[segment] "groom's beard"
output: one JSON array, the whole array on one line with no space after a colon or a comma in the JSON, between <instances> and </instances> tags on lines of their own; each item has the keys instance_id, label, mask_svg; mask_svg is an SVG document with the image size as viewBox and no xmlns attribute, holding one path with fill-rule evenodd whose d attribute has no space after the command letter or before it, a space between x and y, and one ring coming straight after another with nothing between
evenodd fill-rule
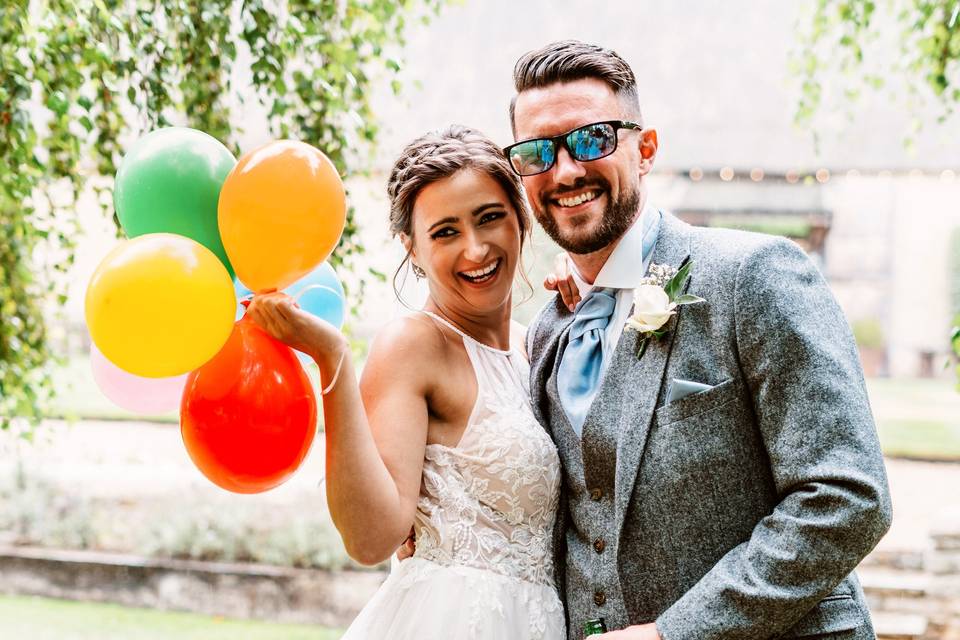
<instances>
[{"instance_id":1,"label":"groom's beard","mask_svg":"<svg viewBox=\"0 0 960 640\"><path fill-rule=\"evenodd\" d=\"M576 230L565 235L550 212L551 204L545 196L541 200L537 219L546 232L562 249L574 254L587 254L600 250L618 239L629 229L635 218L640 202L639 189L624 193L615 201L610 200L610 190L608 181L602 180L591 181L590 186L600 187L609 198L601 220L594 230L586 235ZM581 179L576 182L571 190L580 189L589 185L587 181Z\"/></svg>"}]
</instances>

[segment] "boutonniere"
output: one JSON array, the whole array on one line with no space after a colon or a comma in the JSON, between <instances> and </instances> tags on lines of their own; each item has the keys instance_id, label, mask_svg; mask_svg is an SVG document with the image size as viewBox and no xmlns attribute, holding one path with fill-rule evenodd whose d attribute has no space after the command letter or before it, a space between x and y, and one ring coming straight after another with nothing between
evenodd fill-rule
<instances>
[{"instance_id":1,"label":"boutonniere","mask_svg":"<svg viewBox=\"0 0 960 640\"><path fill-rule=\"evenodd\" d=\"M703 298L693 295L681 293L692 266L692 261L688 261L678 269L668 265L650 264L649 275L633 290L633 305L632 314L627 320L625 329L637 331L640 335L637 348L637 359L642 358L650 339L659 339L668 332L664 327L680 306L705 302Z\"/></svg>"}]
</instances>

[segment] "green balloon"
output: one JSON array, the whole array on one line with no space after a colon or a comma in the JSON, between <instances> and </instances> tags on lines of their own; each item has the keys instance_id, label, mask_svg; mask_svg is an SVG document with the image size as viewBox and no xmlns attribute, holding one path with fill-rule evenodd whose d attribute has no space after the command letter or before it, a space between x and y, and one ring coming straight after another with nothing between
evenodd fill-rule
<instances>
[{"instance_id":1,"label":"green balloon","mask_svg":"<svg viewBox=\"0 0 960 640\"><path fill-rule=\"evenodd\" d=\"M191 128L173 127L156 130L139 139L125 155L117 172L114 190L114 204L121 226L129 238L151 233L168 232L192 238L212 251L223 263L233 278L234 272L222 243L218 227L218 197L225 179L236 163L234 156L220 141L205 133Z\"/></svg>"}]
</instances>

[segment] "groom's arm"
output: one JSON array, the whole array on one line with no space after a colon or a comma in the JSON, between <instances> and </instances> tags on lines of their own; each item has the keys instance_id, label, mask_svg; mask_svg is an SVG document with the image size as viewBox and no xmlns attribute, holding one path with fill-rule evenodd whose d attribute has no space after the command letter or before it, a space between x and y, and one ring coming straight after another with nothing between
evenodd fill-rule
<instances>
[{"instance_id":1,"label":"groom's arm","mask_svg":"<svg viewBox=\"0 0 960 640\"><path fill-rule=\"evenodd\" d=\"M754 527L750 539L731 550L689 591L659 617L656 624L664 640L768 639L788 630L837 585L872 550L891 524L891 508L885 471L854 342L846 320L818 270L794 243L777 239L754 250L740 264L734 297L736 337L740 366L752 396L757 424L768 454L780 503Z\"/></svg>"}]
</instances>

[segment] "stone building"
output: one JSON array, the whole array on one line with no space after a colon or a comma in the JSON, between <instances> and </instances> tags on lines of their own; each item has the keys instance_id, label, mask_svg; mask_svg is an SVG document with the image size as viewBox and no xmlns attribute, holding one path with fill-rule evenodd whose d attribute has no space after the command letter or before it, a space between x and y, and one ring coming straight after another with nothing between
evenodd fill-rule
<instances>
[{"instance_id":1,"label":"stone building","mask_svg":"<svg viewBox=\"0 0 960 640\"><path fill-rule=\"evenodd\" d=\"M653 201L693 223L732 226L791 236L809 250L826 275L862 345L865 366L871 374L907 376L940 375L948 352L948 337L960 282L957 253L960 245L960 117L937 126L933 117L916 138L913 153L904 148L911 117L892 84L889 91L867 94L850 107L825 95L825 107L814 125L820 141L816 150L812 131L799 129L792 123L798 92L789 74L789 56L796 48L803 3L697 1L693 3L535 1L488 0L449 7L431 25L417 29L409 38L405 79L419 86L398 99L384 93L378 101L386 138L378 155L380 171L366 191L380 195L390 161L409 138L452 121L479 127L504 145L512 141L506 110L513 92L511 70L518 55L554 39L575 38L612 47L627 59L637 73L645 123L658 129L661 148L650 185ZM364 221L375 229L386 210L383 198L374 198ZM542 257L536 262L542 271L550 261ZM532 315L533 311L520 307L518 316Z\"/></svg>"},{"instance_id":2,"label":"stone building","mask_svg":"<svg viewBox=\"0 0 960 640\"><path fill-rule=\"evenodd\" d=\"M348 179L351 202L357 209L371 266L391 275L402 258L398 243L388 238L384 187L391 162L406 142L429 129L456 122L479 128L504 145L512 141L506 108L513 94L511 69L519 54L555 39L576 38L613 47L631 63L638 77L645 124L659 129L660 150L650 185L652 201L694 223L733 226L790 236L810 251L828 279L860 341L868 374L904 376L944 375L949 329L960 299L960 117L937 126L934 116L915 139L914 152L904 149L911 118L892 84L889 91L867 94L853 105L828 99L814 127L820 141L815 149L812 130L799 130L792 122L798 95L788 70L804 3L699 0L691 3L550 1L473 0L449 5L428 25L412 25L404 55L404 94L394 96L385 77L374 101L383 136L370 177ZM81 210L86 219L67 312L73 326L81 326L83 293L90 274L115 240L112 228L90 201ZM391 315L404 311L389 285L372 284L366 304L354 322L355 335L369 335ZM546 296L538 287L556 249L545 237L536 237L531 265L533 298L516 309L521 320L531 317ZM267 131L249 127L240 141L245 150L271 139ZM405 299L414 304L423 293L409 282ZM239 110L256 110L254 99Z\"/></svg>"}]
</instances>

